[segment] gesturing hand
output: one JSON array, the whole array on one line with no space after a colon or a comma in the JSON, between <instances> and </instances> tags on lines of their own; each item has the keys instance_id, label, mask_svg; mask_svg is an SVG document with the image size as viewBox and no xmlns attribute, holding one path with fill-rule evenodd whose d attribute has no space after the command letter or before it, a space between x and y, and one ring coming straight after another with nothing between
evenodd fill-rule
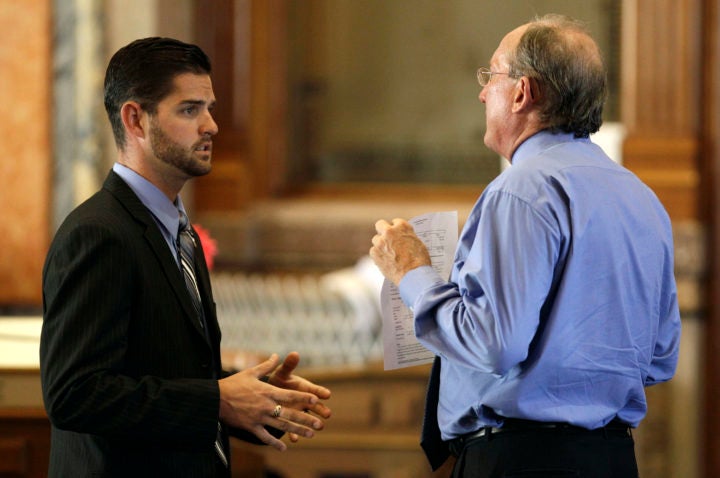
<instances>
[{"instance_id":1,"label":"gesturing hand","mask_svg":"<svg viewBox=\"0 0 720 478\"><path fill-rule=\"evenodd\" d=\"M299 361L299 355L293 353L279 366L279 358L275 353L267 360L253 367L218 381L220 392L220 419L228 425L248 430L264 443L283 451L287 448L286 444L271 435L264 427L269 426L288 432L295 442L299 436L311 438L317 430L323 429L324 423L322 419L305 411L310 410L324 418L330 417L330 410L319 401L330 396L330 391L291 374ZM259 379L270 374L270 383L265 383Z\"/></svg>"},{"instance_id":2,"label":"gesturing hand","mask_svg":"<svg viewBox=\"0 0 720 478\"><path fill-rule=\"evenodd\" d=\"M286 357L282 364L274 370L274 371L269 377L268 383L283 389L293 390L311 393L322 400L326 400L330 398L331 394L330 390L324 387L315 384L293 373L301 358L297 352L291 352ZM319 401L311 407L305 408L302 412L312 412L326 419L331 417L331 410L323 403ZM299 438L297 434L289 433L289 437L291 441L296 442Z\"/></svg>"}]
</instances>

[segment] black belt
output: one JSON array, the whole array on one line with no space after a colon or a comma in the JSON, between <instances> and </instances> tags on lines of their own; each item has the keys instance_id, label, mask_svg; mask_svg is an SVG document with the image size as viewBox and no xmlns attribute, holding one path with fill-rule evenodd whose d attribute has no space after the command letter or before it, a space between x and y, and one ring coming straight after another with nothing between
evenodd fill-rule
<instances>
[{"instance_id":1,"label":"black belt","mask_svg":"<svg viewBox=\"0 0 720 478\"><path fill-rule=\"evenodd\" d=\"M588 429L562 422L543 422L519 419L505 419L502 427L484 427L476 431L463 435L448 442L449 447L454 456L458 456L460 453L469 442L485 437L489 439L492 435L496 435L513 432L533 430L550 430L593 433L607 433L620 434L624 436L631 436L631 427L627 424L617 419L613 420L603 427L596 429Z\"/></svg>"}]
</instances>

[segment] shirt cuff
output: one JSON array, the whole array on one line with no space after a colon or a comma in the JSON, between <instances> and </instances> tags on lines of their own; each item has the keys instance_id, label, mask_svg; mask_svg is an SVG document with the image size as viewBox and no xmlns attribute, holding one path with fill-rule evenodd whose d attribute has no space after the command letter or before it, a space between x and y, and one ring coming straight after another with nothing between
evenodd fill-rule
<instances>
[{"instance_id":1,"label":"shirt cuff","mask_svg":"<svg viewBox=\"0 0 720 478\"><path fill-rule=\"evenodd\" d=\"M406 273L401 280L398 286L401 298L406 306L412 309L419 296L425 291L432 286L446 282L435 270L432 266L420 266Z\"/></svg>"}]
</instances>

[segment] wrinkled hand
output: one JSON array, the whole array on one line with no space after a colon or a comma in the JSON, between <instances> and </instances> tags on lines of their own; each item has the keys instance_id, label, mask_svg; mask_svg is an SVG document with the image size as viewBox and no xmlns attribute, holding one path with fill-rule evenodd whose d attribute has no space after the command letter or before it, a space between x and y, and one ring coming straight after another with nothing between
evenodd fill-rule
<instances>
[{"instance_id":1,"label":"wrinkled hand","mask_svg":"<svg viewBox=\"0 0 720 478\"><path fill-rule=\"evenodd\" d=\"M374 262L386 278L397 285L406 273L413 269L425 265L431 265L431 260L427 248L417 236L412 226L406 220L395 218L391 224L384 220L377 221L375 225L377 233L372 239L373 246L369 253Z\"/></svg>"},{"instance_id":2,"label":"wrinkled hand","mask_svg":"<svg viewBox=\"0 0 720 478\"><path fill-rule=\"evenodd\" d=\"M300 437L313 438L315 431L324 429L324 420L304 411L310 410L324 418L330 417L330 410L319 401L330 396L329 390L315 385L304 379L291 375L299 360L299 355L293 353L279 366L279 357L275 353L267 361L218 381L220 392L220 420L231 426L248 430L264 443L282 451L287 448L286 444L271 435L264 427L269 426L282 430L290 434L292 440L296 441ZM259 379L272 373L270 383L265 383ZM277 405L281 405L279 416L273 416Z\"/></svg>"}]
</instances>

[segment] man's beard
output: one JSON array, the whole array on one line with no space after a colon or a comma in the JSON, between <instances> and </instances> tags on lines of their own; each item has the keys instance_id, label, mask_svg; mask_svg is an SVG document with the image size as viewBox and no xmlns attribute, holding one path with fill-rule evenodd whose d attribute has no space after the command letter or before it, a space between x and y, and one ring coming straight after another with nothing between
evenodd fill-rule
<instances>
[{"instance_id":1,"label":"man's beard","mask_svg":"<svg viewBox=\"0 0 720 478\"><path fill-rule=\"evenodd\" d=\"M193 158L195 150L198 144L193 145L191 149L187 149L171 139L162 129L154 118L150 121L150 139L152 151L159 160L176 168L190 177L196 177L205 175L209 173L211 169L211 165L210 160L204 161Z\"/></svg>"}]
</instances>

